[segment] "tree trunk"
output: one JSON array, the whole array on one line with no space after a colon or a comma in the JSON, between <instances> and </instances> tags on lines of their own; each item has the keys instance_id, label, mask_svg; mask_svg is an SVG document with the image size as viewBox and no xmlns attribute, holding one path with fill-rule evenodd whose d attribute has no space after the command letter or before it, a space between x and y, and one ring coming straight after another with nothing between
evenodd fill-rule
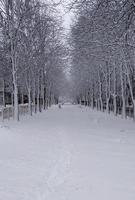
<instances>
[{"instance_id":1,"label":"tree trunk","mask_svg":"<svg viewBox=\"0 0 135 200\"><path fill-rule=\"evenodd\" d=\"M21 104L24 104L24 95L22 93L21 98Z\"/></svg>"},{"instance_id":2,"label":"tree trunk","mask_svg":"<svg viewBox=\"0 0 135 200\"><path fill-rule=\"evenodd\" d=\"M110 110L109 112L109 103L110 99L108 98L107 97L106 104L106 110L109 115Z\"/></svg>"},{"instance_id":3,"label":"tree trunk","mask_svg":"<svg viewBox=\"0 0 135 200\"><path fill-rule=\"evenodd\" d=\"M31 90L32 89L28 88L28 111L29 115L33 116L32 115L32 111L31 102Z\"/></svg>"},{"instance_id":4,"label":"tree trunk","mask_svg":"<svg viewBox=\"0 0 135 200\"><path fill-rule=\"evenodd\" d=\"M40 99L39 88L39 84L38 86L37 99L37 111L40 112Z\"/></svg>"},{"instance_id":5,"label":"tree trunk","mask_svg":"<svg viewBox=\"0 0 135 200\"><path fill-rule=\"evenodd\" d=\"M116 96L116 67L114 63L114 90L113 99L114 113L115 117L117 114L117 102L116 99L117 101Z\"/></svg>"},{"instance_id":6,"label":"tree trunk","mask_svg":"<svg viewBox=\"0 0 135 200\"><path fill-rule=\"evenodd\" d=\"M110 71L109 74L109 81L106 76L106 111L109 115L109 108L110 94Z\"/></svg>"},{"instance_id":7,"label":"tree trunk","mask_svg":"<svg viewBox=\"0 0 135 200\"><path fill-rule=\"evenodd\" d=\"M5 81L3 79L3 107L6 107L5 96Z\"/></svg>"},{"instance_id":8,"label":"tree trunk","mask_svg":"<svg viewBox=\"0 0 135 200\"><path fill-rule=\"evenodd\" d=\"M102 112L103 111L103 107L102 94L102 84L100 74L98 71L99 86L99 108Z\"/></svg>"},{"instance_id":9,"label":"tree trunk","mask_svg":"<svg viewBox=\"0 0 135 200\"><path fill-rule=\"evenodd\" d=\"M18 91L17 80L17 76L16 72L17 74L16 69L16 57L13 52L13 48L11 51L12 51L12 71L13 81L13 85L14 93L13 91L14 97L14 119L17 121L19 121L19 113L18 98Z\"/></svg>"},{"instance_id":10,"label":"tree trunk","mask_svg":"<svg viewBox=\"0 0 135 200\"><path fill-rule=\"evenodd\" d=\"M15 30L14 25L14 11L12 5L11 8L11 19L8 19L9 21L10 40L11 46L11 56L12 66L12 70L13 86L14 102L14 119L17 121L19 121L19 113L18 98L18 92L17 77L17 71L16 56L16 48L17 44L15 44L16 39L14 34Z\"/></svg>"},{"instance_id":11,"label":"tree trunk","mask_svg":"<svg viewBox=\"0 0 135 200\"><path fill-rule=\"evenodd\" d=\"M19 112L18 99L18 90L17 86L14 82L13 80L14 86L14 119L17 121L19 121Z\"/></svg>"},{"instance_id":12,"label":"tree trunk","mask_svg":"<svg viewBox=\"0 0 135 200\"><path fill-rule=\"evenodd\" d=\"M116 117L117 113L117 107L116 96L115 94L113 98L114 110L114 114Z\"/></svg>"},{"instance_id":13,"label":"tree trunk","mask_svg":"<svg viewBox=\"0 0 135 200\"><path fill-rule=\"evenodd\" d=\"M121 77L120 75L121 79L121 84L122 98L122 118L126 118L126 107L125 100L124 87L123 74L123 68L121 64L121 69L120 73Z\"/></svg>"},{"instance_id":14,"label":"tree trunk","mask_svg":"<svg viewBox=\"0 0 135 200\"><path fill-rule=\"evenodd\" d=\"M34 82L33 95L33 103L34 109L34 113L36 113L36 100L35 102L36 97L35 84Z\"/></svg>"}]
</instances>

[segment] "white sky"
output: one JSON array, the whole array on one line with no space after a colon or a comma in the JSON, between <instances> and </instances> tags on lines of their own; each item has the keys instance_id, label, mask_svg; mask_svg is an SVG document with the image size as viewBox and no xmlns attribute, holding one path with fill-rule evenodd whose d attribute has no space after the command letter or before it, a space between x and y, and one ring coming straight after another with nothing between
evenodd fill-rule
<instances>
[{"instance_id":1,"label":"white sky","mask_svg":"<svg viewBox=\"0 0 135 200\"><path fill-rule=\"evenodd\" d=\"M65 2L65 5L64 3L62 7L62 5L60 6L59 7L60 10L63 16L64 22L64 27L68 29L70 28L71 20L72 16L72 12L67 10L66 7L67 2L66 4ZM67 0L68 3L69 3L70 0Z\"/></svg>"},{"instance_id":2,"label":"white sky","mask_svg":"<svg viewBox=\"0 0 135 200\"><path fill-rule=\"evenodd\" d=\"M62 4L58 6L57 7L57 8L60 12L60 14L63 18L63 22L64 20L63 24L64 28L68 30L70 27L70 26L72 19L73 14L70 10L70 12L66 9L66 5L72 1L73 0L62 0ZM61 1L59 0L48 0L52 3L54 2L57 3ZM45 1L47 0L43 0Z\"/></svg>"}]
</instances>

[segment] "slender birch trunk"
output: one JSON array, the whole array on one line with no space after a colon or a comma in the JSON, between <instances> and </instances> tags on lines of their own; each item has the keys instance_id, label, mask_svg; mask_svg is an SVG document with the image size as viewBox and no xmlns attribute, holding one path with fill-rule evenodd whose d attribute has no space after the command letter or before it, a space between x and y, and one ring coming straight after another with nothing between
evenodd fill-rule
<instances>
[{"instance_id":1,"label":"slender birch trunk","mask_svg":"<svg viewBox=\"0 0 135 200\"><path fill-rule=\"evenodd\" d=\"M114 89L113 98L113 102L114 106L113 104L114 108L114 114L116 117L117 113L117 103L116 99L117 101L116 96L116 67L114 63Z\"/></svg>"},{"instance_id":2,"label":"slender birch trunk","mask_svg":"<svg viewBox=\"0 0 135 200\"><path fill-rule=\"evenodd\" d=\"M14 38L14 31L15 33L14 24L14 12L13 3L12 1L10 6L11 10L11 20L9 16L8 15L9 28L10 34L9 32L10 37L11 51L11 56L12 66L12 70L13 86L14 102L14 119L17 121L19 121L19 113L18 98L18 91L17 76L17 70L16 55L16 43L15 45L16 38Z\"/></svg>"},{"instance_id":3,"label":"slender birch trunk","mask_svg":"<svg viewBox=\"0 0 135 200\"><path fill-rule=\"evenodd\" d=\"M29 86L28 91L28 111L29 115L33 116L32 115L32 111L31 100L31 90Z\"/></svg>"},{"instance_id":4,"label":"slender birch trunk","mask_svg":"<svg viewBox=\"0 0 135 200\"><path fill-rule=\"evenodd\" d=\"M103 107L102 94L102 84L99 72L98 72L99 86L99 108L102 112L103 111Z\"/></svg>"},{"instance_id":5,"label":"slender birch trunk","mask_svg":"<svg viewBox=\"0 0 135 200\"><path fill-rule=\"evenodd\" d=\"M37 111L40 112L40 91L39 80L38 78L37 91Z\"/></svg>"},{"instance_id":6,"label":"slender birch trunk","mask_svg":"<svg viewBox=\"0 0 135 200\"><path fill-rule=\"evenodd\" d=\"M34 81L33 92L33 103L34 109L34 113L36 113L36 100L35 102L36 98L36 88L35 83Z\"/></svg>"},{"instance_id":7,"label":"slender birch trunk","mask_svg":"<svg viewBox=\"0 0 135 200\"><path fill-rule=\"evenodd\" d=\"M121 64L120 70L121 84L122 98L122 118L126 118L126 108L125 99L124 86L123 73L123 67Z\"/></svg>"}]
</instances>

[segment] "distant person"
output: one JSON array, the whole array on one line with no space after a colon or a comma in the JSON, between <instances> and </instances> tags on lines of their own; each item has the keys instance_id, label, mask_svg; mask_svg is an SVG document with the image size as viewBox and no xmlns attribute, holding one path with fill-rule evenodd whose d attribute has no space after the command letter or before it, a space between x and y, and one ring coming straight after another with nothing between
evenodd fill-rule
<instances>
[{"instance_id":1,"label":"distant person","mask_svg":"<svg viewBox=\"0 0 135 200\"><path fill-rule=\"evenodd\" d=\"M62 107L60 102L58 106L60 110Z\"/></svg>"}]
</instances>

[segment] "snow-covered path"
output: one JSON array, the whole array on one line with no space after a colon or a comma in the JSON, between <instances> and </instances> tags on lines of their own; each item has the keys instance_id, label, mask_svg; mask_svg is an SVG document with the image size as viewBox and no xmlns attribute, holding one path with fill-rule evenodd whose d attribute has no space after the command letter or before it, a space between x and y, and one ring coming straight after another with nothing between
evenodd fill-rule
<instances>
[{"instance_id":1,"label":"snow-covered path","mask_svg":"<svg viewBox=\"0 0 135 200\"><path fill-rule=\"evenodd\" d=\"M83 200L81 199L90 200L135 200L135 126L132 121L126 121L122 120L117 117L110 116L103 113L97 112L87 108L80 108L77 106L66 105L61 109L54 107L44 113L35 116L31 118L25 118L20 123L8 122L0 126L0 200Z\"/></svg>"}]
</instances>

